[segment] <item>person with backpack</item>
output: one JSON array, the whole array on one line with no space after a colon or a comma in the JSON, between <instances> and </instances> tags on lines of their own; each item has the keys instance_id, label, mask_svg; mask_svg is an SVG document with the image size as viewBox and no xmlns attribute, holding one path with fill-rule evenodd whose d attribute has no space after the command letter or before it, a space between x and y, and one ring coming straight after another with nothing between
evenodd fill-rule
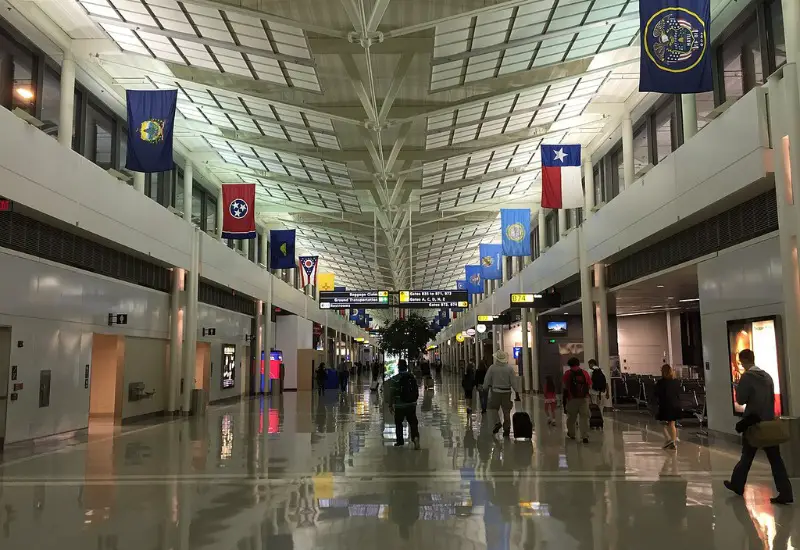
<instances>
[{"instance_id":1,"label":"person with backpack","mask_svg":"<svg viewBox=\"0 0 800 550\"><path fill-rule=\"evenodd\" d=\"M599 365L596 359L590 359L588 362L589 370L591 377L591 389L590 391L591 401L601 407L602 411L603 401L603 395L607 401L610 399L610 386L605 375Z\"/></svg>"},{"instance_id":2,"label":"person with backpack","mask_svg":"<svg viewBox=\"0 0 800 550\"><path fill-rule=\"evenodd\" d=\"M580 360L576 357L572 357L567 362L569 369L564 375L562 380L564 409L567 415L567 434L570 439L576 439L576 421L580 421L580 430L583 443L588 443L589 425L589 396L592 383L591 375L580 366Z\"/></svg>"},{"instance_id":3,"label":"person with backpack","mask_svg":"<svg viewBox=\"0 0 800 550\"><path fill-rule=\"evenodd\" d=\"M400 359L398 363L398 374L389 380L389 390L388 401L391 411L394 416L396 428L396 438L395 447L404 446L403 421L408 421L410 438L416 450L420 450L420 437L416 410L419 391L417 380L408 370L408 365L405 359Z\"/></svg>"},{"instance_id":4,"label":"person with backpack","mask_svg":"<svg viewBox=\"0 0 800 550\"><path fill-rule=\"evenodd\" d=\"M325 387L327 379L327 370L324 362L320 362L315 372L317 385L318 395L325 395Z\"/></svg>"},{"instance_id":5,"label":"person with backpack","mask_svg":"<svg viewBox=\"0 0 800 550\"><path fill-rule=\"evenodd\" d=\"M499 350L494 353L494 362L488 370L482 386L489 391L488 408L497 412L497 421L491 433L496 434L503 428L503 437L509 437L511 428L512 390L519 392L519 380L514 369L508 362L508 354L503 350Z\"/></svg>"}]
</instances>

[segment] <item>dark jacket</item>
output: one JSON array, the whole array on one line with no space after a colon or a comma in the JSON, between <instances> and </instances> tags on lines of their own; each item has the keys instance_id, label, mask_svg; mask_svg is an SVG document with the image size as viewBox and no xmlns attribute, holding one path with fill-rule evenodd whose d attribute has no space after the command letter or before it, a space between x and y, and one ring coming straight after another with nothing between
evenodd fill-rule
<instances>
[{"instance_id":1,"label":"dark jacket","mask_svg":"<svg viewBox=\"0 0 800 550\"><path fill-rule=\"evenodd\" d=\"M736 389L736 400L739 405L746 405L744 417L755 415L762 421L772 420L775 418L774 391L774 384L770 375L757 367L752 367L743 374Z\"/></svg>"},{"instance_id":2,"label":"dark jacket","mask_svg":"<svg viewBox=\"0 0 800 550\"><path fill-rule=\"evenodd\" d=\"M681 384L679 380L661 378L656 383L654 390L654 395L657 406L657 411L656 415L657 419L664 421L672 421L679 420L682 414L681 397Z\"/></svg>"},{"instance_id":3,"label":"dark jacket","mask_svg":"<svg viewBox=\"0 0 800 550\"><path fill-rule=\"evenodd\" d=\"M464 375L462 379L462 388L467 391L472 391L475 386L476 379L474 370L467 370Z\"/></svg>"},{"instance_id":4,"label":"dark jacket","mask_svg":"<svg viewBox=\"0 0 800 550\"><path fill-rule=\"evenodd\" d=\"M406 378L410 378L414 386L418 385L416 379L410 372L406 371L407 372L401 372L395 376L389 379L387 386L388 391L387 402L397 408L410 407L416 407L418 394L412 401L407 402L400 396L399 387L402 380Z\"/></svg>"},{"instance_id":5,"label":"dark jacket","mask_svg":"<svg viewBox=\"0 0 800 550\"><path fill-rule=\"evenodd\" d=\"M484 382L488 370L485 366L481 365L475 370L474 379L474 386L482 386Z\"/></svg>"}]
</instances>

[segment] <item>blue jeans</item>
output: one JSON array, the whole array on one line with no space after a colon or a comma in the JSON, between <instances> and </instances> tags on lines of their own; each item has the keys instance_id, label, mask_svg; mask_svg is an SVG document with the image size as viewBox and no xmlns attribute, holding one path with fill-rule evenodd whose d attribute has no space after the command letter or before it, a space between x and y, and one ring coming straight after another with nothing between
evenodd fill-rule
<instances>
[{"instance_id":1,"label":"blue jeans","mask_svg":"<svg viewBox=\"0 0 800 550\"><path fill-rule=\"evenodd\" d=\"M481 410L484 411L487 409L488 399L488 391L486 390L480 389L478 393L479 393L480 402Z\"/></svg>"}]
</instances>

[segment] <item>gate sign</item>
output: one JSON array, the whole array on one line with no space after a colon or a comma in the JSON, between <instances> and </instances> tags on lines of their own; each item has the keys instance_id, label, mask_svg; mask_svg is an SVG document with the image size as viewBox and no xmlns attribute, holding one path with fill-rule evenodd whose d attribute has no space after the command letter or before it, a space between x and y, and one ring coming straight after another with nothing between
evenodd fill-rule
<instances>
[{"instance_id":1,"label":"gate sign","mask_svg":"<svg viewBox=\"0 0 800 550\"><path fill-rule=\"evenodd\" d=\"M468 294L468 290L399 290L399 306L405 308L465 308L469 307Z\"/></svg>"},{"instance_id":2,"label":"gate sign","mask_svg":"<svg viewBox=\"0 0 800 550\"><path fill-rule=\"evenodd\" d=\"M357 308L367 309L384 308L390 308L389 291L385 290L355 290L351 291L319 291L319 309L334 309Z\"/></svg>"},{"instance_id":3,"label":"gate sign","mask_svg":"<svg viewBox=\"0 0 800 550\"><path fill-rule=\"evenodd\" d=\"M561 298L559 293L547 293L543 294L537 293L512 293L510 299L512 309L521 307L537 309L551 309L561 306Z\"/></svg>"}]
</instances>

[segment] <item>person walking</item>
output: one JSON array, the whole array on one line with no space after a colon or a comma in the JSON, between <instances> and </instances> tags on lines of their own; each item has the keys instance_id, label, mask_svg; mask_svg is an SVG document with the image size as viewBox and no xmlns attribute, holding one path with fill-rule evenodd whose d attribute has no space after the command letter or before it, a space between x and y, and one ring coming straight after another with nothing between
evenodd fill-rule
<instances>
[{"instance_id":1,"label":"person walking","mask_svg":"<svg viewBox=\"0 0 800 550\"><path fill-rule=\"evenodd\" d=\"M552 375L547 375L545 380L544 395L545 411L549 426L556 426L556 412L557 400L555 384Z\"/></svg>"},{"instance_id":2,"label":"person walking","mask_svg":"<svg viewBox=\"0 0 800 550\"><path fill-rule=\"evenodd\" d=\"M325 395L325 388L327 377L327 370L324 362L320 362L317 368L315 373L317 385L317 390L319 395Z\"/></svg>"},{"instance_id":3,"label":"person walking","mask_svg":"<svg viewBox=\"0 0 800 550\"><path fill-rule=\"evenodd\" d=\"M681 385L679 381L674 377L674 372L670 365L664 364L661 368L662 377L656 383L654 392L657 408L656 419L663 423L663 427L666 439L663 448L672 450L676 449L678 440L676 423L681 417L681 405L680 401Z\"/></svg>"},{"instance_id":4,"label":"person walking","mask_svg":"<svg viewBox=\"0 0 800 550\"><path fill-rule=\"evenodd\" d=\"M576 421L580 422L580 430L583 443L588 443L589 425L589 393L592 382L590 374L580 367L580 361L577 357L573 357L568 360L569 369L564 375L562 380L563 392L563 401L567 417L567 436L571 439L576 439Z\"/></svg>"},{"instance_id":5,"label":"person walking","mask_svg":"<svg viewBox=\"0 0 800 550\"><path fill-rule=\"evenodd\" d=\"M491 433L496 434L502 429L504 437L509 437L511 426L512 391L519 391L519 380L514 369L508 362L508 354L503 350L499 350L494 353L494 362L487 371L483 386L489 392L488 401L488 410L497 411L497 421Z\"/></svg>"},{"instance_id":6,"label":"person walking","mask_svg":"<svg viewBox=\"0 0 800 550\"><path fill-rule=\"evenodd\" d=\"M486 359L481 359L475 372L474 381L474 385L478 388L479 400L482 414L486 414L487 410L488 393L483 386L488 368Z\"/></svg>"},{"instance_id":7,"label":"person walking","mask_svg":"<svg viewBox=\"0 0 800 550\"><path fill-rule=\"evenodd\" d=\"M394 447L404 446L404 436L403 432L404 420L408 422L409 428L409 435L416 451L420 449L420 437L416 410L419 391L417 380L408 370L408 365L405 359L400 359L398 363L398 374L389 380L388 388L389 392L388 399L390 410L394 416L396 429L396 440Z\"/></svg>"},{"instance_id":8,"label":"person walking","mask_svg":"<svg viewBox=\"0 0 800 550\"><path fill-rule=\"evenodd\" d=\"M610 400L610 386L605 375L599 365L596 359L591 359L588 361L589 371L592 381L590 394L591 402L599 406L602 412L603 404L603 396L606 400Z\"/></svg>"},{"instance_id":9,"label":"person walking","mask_svg":"<svg viewBox=\"0 0 800 550\"><path fill-rule=\"evenodd\" d=\"M338 378L341 393L345 393L347 390L348 378L349 374L347 364L345 361L340 361L337 368Z\"/></svg>"},{"instance_id":10,"label":"person walking","mask_svg":"<svg viewBox=\"0 0 800 550\"><path fill-rule=\"evenodd\" d=\"M467 414L471 415L472 411L473 397L473 391L475 384L475 369L471 362L467 365L467 369L462 379L462 386L467 407Z\"/></svg>"},{"instance_id":11,"label":"person walking","mask_svg":"<svg viewBox=\"0 0 800 550\"><path fill-rule=\"evenodd\" d=\"M741 458L734 468L730 480L724 481L724 486L739 496L743 495L749 472L758 449L750 444L746 436L746 429L763 421L775 420L775 399L774 382L769 374L755 365L755 357L752 350L744 349L737 354L739 361L745 371L738 383L735 394L737 403L742 406L746 406L742 418L736 426L737 432L743 433ZM784 463L780 453L780 446L762 447L770 464L778 495L769 500L775 504L789 504L793 502L793 489Z\"/></svg>"}]
</instances>

